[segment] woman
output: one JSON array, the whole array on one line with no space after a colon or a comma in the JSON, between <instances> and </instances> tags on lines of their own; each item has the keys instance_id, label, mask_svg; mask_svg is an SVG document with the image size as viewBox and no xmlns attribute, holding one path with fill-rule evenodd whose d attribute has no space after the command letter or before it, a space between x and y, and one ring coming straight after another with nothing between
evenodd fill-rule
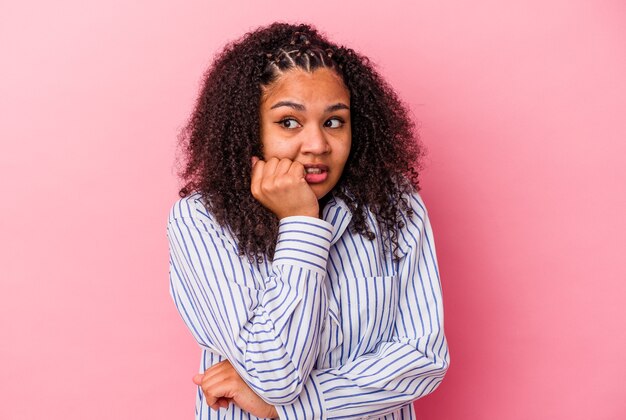
<instances>
[{"instance_id":1,"label":"woman","mask_svg":"<svg viewBox=\"0 0 626 420\"><path fill-rule=\"evenodd\" d=\"M309 25L275 24L259 29L226 46L208 70L195 109L181 137L186 159L180 200L171 208L168 225L170 248L170 291L182 318L202 348L200 373L192 379L198 386L196 418L368 418L415 418L412 401L433 391L440 384L450 362L443 327L443 306L432 232L424 205L418 193L418 160L422 154L405 107L364 56L329 41Z\"/></svg>"}]
</instances>

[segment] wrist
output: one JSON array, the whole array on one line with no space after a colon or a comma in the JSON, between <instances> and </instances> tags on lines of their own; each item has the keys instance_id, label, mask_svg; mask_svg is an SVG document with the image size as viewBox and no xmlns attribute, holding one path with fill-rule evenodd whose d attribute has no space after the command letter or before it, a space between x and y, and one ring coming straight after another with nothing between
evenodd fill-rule
<instances>
[{"instance_id":1,"label":"wrist","mask_svg":"<svg viewBox=\"0 0 626 420\"><path fill-rule=\"evenodd\" d=\"M288 217L297 216L301 216L318 218L319 220L319 210L317 209L309 209L307 210L295 210L297 211L283 213L279 215L277 213L277 216L280 220Z\"/></svg>"}]
</instances>

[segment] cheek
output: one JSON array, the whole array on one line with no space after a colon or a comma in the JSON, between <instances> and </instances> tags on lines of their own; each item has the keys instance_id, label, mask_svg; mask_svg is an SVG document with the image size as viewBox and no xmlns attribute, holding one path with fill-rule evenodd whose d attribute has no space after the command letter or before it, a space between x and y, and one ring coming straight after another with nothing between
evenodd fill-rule
<instances>
[{"instance_id":1,"label":"cheek","mask_svg":"<svg viewBox=\"0 0 626 420\"><path fill-rule=\"evenodd\" d=\"M263 151L265 160L273 157L282 158L288 158L293 159L297 156L298 152L298 148L296 143L292 141L287 141L269 137L263 142Z\"/></svg>"},{"instance_id":2,"label":"cheek","mask_svg":"<svg viewBox=\"0 0 626 420\"><path fill-rule=\"evenodd\" d=\"M261 143L263 147L264 160L267 160L272 157L288 157L290 151L288 150L291 148L290 144L280 137L280 133L273 127L271 123L269 123L262 126L260 134Z\"/></svg>"},{"instance_id":3,"label":"cheek","mask_svg":"<svg viewBox=\"0 0 626 420\"><path fill-rule=\"evenodd\" d=\"M339 159L341 163L342 163L344 167L349 157L350 152L351 148L350 142L347 142L347 144L343 144L341 150L341 154Z\"/></svg>"}]
</instances>

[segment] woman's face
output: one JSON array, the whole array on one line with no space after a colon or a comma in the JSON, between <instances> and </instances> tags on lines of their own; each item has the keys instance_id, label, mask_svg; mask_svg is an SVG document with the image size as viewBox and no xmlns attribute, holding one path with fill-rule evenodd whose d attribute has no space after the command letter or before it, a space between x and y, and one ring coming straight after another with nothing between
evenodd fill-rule
<instances>
[{"instance_id":1,"label":"woman's face","mask_svg":"<svg viewBox=\"0 0 626 420\"><path fill-rule=\"evenodd\" d=\"M265 87L261 98L260 115L261 128L260 133L265 161L273 157L285 158L302 163L307 171L306 180L319 200L326 195L337 183L342 173L350 151L351 143L350 104L350 95L342 80L333 70L322 68L309 72L296 68L283 73L275 82Z\"/></svg>"}]
</instances>

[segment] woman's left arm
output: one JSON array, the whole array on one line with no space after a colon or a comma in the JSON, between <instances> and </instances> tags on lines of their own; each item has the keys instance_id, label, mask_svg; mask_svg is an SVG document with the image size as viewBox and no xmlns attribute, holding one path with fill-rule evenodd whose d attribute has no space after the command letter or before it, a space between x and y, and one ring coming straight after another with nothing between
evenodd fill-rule
<instances>
[{"instance_id":1,"label":"woman's left arm","mask_svg":"<svg viewBox=\"0 0 626 420\"><path fill-rule=\"evenodd\" d=\"M292 404L275 407L281 419L304 418L310 419L353 418L378 418L434 391L442 381L450 362L447 342L444 332L442 292L432 231L426 210L418 194L413 194L409 198L414 217L405 219L405 226L399 233L399 245L404 255L399 263L398 276L400 281L399 304L392 339L382 342L370 353L365 354L339 367L313 370L297 400ZM246 387L241 380L239 385L231 387L234 393Z\"/></svg>"},{"instance_id":2,"label":"woman's left arm","mask_svg":"<svg viewBox=\"0 0 626 420\"><path fill-rule=\"evenodd\" d=\"M339 367L313 370L299 398L294 404L276 407L281 418L378 418L434 391L442 381L450 363L447 342L444 332L442 292L432 231L426 210L418 194L414 194L408 197L414 216L405 220L405 226L399 233L399 244L405 254L399 263L398 275L400 280L399 305L392 339L379 344L372 353L365 354Z\"/></svg>"}]
</instances>

